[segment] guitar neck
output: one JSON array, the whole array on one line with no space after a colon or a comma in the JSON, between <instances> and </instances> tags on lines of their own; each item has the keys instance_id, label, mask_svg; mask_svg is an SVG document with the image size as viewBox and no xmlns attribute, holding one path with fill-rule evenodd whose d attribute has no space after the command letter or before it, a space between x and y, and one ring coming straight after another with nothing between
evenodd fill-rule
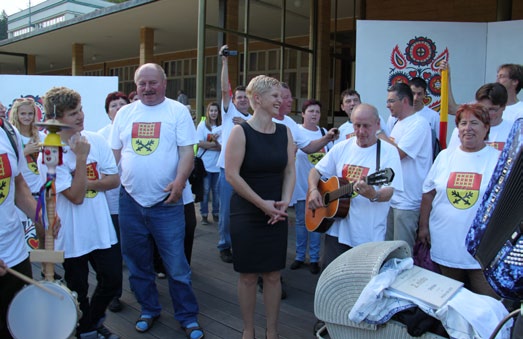
<instances>
[{"instance_id":1,"label":"guitar neck","mask_svg":"<svg viewBox=\"0 0 523 339\"><path fill-rule=\"evenodd\" d=\"M343 196L352 194L353 192L353 185L352 183L348 183L348 184L340 186L341 187L333 191L329 192L329 202L336 200Z\"/></svg>"}]
</instances>

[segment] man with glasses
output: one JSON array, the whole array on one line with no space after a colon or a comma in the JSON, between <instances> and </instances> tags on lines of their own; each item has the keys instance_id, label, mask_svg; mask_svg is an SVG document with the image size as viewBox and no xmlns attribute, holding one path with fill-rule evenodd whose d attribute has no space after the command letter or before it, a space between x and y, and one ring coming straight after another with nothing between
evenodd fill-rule
<instances>
[{"instance_id":1,"label":"man with glasses","mask_svg":"<svg viewBox=\"0 0 523 339\"><path fill-rule=\"evenodd\" d=\"M503 148L507 139L513 123L503 118L504 112L508 97L507 89L499 83L489 83L480 87L475 94L476 101L487 107L489 111L490 121L490 129L486 143L491 146L501 151ZM457 147L461 144L458 135L458 129L455 128L450 139L448 147L450 149Z\"/></svg>"},{"instance_id":2,"label":"man with glasses","mask_svg":"<svg viewBox=\"0 0 523 339\"><path fill-rule=\"evenodd\" d=\"M396 147L400 156L402 169L404 186L404 190L395 192L391 200L391 208L388 215L386 240L405 240L412 249L416 238L422 194L422 185L432 163L432 134L430 126L426 119L416 113L413 104L413 94L409 85L402 83L396 83L388 89L387 106L392 116L397 119L388 138L383 132L378 134L379 138L390 143Z\"/></svg>"}]
</instances>

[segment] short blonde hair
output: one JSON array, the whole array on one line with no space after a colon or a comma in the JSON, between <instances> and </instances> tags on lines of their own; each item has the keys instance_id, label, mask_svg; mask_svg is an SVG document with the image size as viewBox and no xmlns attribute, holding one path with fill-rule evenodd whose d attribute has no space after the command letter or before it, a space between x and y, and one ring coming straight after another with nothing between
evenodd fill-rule
<instances>
[{"instance_id":1,"label":"short blonde hair","mask_svg":"<svg viewBox=\"0 0 523 339\"><path fill-rule=\"evenodd\" d=\"M280 88L281 86L280 81L274 78L264 75L258 75L251 80L246 88L246 93L252 108L253 106L253 94L263 94L275 87Z\"/></svg>"}]
</instances>

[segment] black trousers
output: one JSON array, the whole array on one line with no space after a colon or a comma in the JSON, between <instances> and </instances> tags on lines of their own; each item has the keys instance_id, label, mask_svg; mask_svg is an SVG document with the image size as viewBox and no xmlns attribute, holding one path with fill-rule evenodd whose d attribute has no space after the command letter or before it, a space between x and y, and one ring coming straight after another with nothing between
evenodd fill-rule
<instances>
[{"instance_id":1,"label":"black trousers","mask_svg":"<svg viewBox=\"0 0 523 339\"><path fill-rule=\"evenodd\" d=\"M79 257L65 259L63 265L65 272L65 279L68 288L78 294L78 300L82 313L77 330L77 335L95 330L103 322L107 306L116 295L121 286L122 278L122 260L120 247L113 245L112 248L96 250ZM96 273L97 284L94 292L89 300L88 294L89 282L88 284L89 267L90 263Z\"/></svg>"},{"instance_id":2,"label":"black trousers","mask_svg":"<svg viewBox=\"0 0 523 339\"><path fill-rule=\"evenodd\" d=\"M8 273L0 278L0 338L5 339L11 339L12 337L7 326L7 314L9 305L16 294L19 291L24 287L25 283L21 280L13 275ZM32 268L28 257L25 260L11 268L27 276L32 277Z\"/></svg>"}]
</instances>

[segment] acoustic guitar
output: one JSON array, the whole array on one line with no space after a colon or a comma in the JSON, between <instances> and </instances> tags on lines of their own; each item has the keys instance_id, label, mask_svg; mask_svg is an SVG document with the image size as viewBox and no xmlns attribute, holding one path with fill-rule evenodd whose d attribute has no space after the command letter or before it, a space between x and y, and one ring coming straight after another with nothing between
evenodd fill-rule
<instances>
[{"instance_id":1,"label":"acoustic guitar","mask_svg":"<svg viewBox=\"0 0 523 339\"><path fill-rule=\"evenodd\" d=\"M321 233L326 232L337 218L343 218L347 216L350 205L350 197L353 192L353 184L342 178L334 176L325 181L321 179L318 184L318 190L321 195L324 206L313 210L309 208L309 196L310 192L307 192L305 214L305 222L307 230L311 232L317 232ZM390 167L376 172L363 179L368 185L381 185L390 183L394 177L394 172Z\"/></svg>"}]
</instances>

